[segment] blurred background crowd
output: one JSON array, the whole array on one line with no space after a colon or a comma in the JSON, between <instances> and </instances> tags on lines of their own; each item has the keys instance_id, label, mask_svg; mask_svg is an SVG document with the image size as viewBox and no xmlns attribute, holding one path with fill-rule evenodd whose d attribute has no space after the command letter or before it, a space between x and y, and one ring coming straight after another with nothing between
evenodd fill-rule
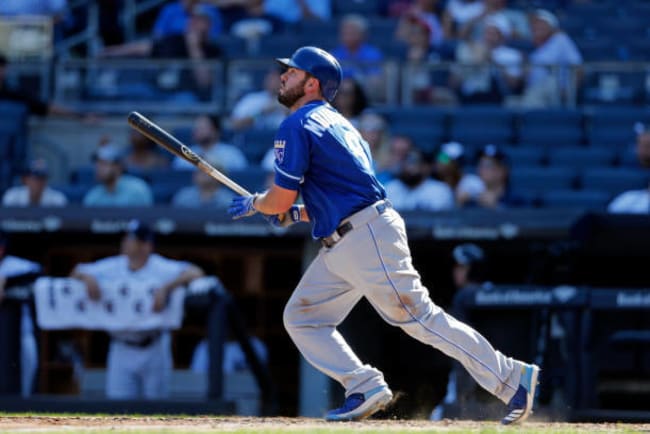
<instances>
[{"instance_id":1,"label":"blurred background crowd","mask_svg":"<svg viewBox=\"0 0 650 434\"><path fill-rule=\"evenodd\" d=\"M579 206L597 210L647 212L650 135L646 130L650 89L647 69L650 5L647 1L574 0L536 1L477 0L205 0L149 1L55 0L43 2L5 1L0 8L0 97L2 114L0 184L4 206L83 204L89 206L167 205L185 207L226 205L231 194L184 163L172 159L148 140L119 123L131 109L150 115L250 190L262 190L272 167L272 154L267 153L274 131L286 114L275 98L280 74L271 59L288 56L300 45L316 45L330 51L344 65L344 80L333 104L362 131L375 157L376 170L400 210L442 210L465 207L552 207ZM32 120L37 118L78 123L80 134L61 136Z\"/></svg>"}]
</instances>

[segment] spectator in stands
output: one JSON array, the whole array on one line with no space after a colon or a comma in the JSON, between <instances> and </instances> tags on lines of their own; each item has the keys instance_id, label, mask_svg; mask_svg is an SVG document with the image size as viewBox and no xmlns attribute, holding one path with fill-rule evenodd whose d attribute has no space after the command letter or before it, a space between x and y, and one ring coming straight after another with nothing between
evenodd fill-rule
<instances>
[{"instance_id":1,"label":"spectator in stands","mask_svg":"<svg viewBox=\"0 0 650 434\"><path fill-rule=\"evenodd\" d=\"M412 39L413 25L417 25L424 30L428 48L439 47L444 40L444 34L439 17L439 5L437 0L416 0L411 4L400 14L396 31L396 39L408 43Z\"/></svg>"},{"instance_id":2,"label":"spectator in stands","mask_svg":"<svg viewBox=\"0 0 650 434\"><path fill-rule=\"evenodd\" d=\"M411 149L402 164L396 178L387 182L385 186L387 197L393 204L396 210L403 211L419 210L424 211L435 211L448 210L454 208L454 199L452 190L445 183L431 178L427 165L421 152L417 149Z\"/></svg>"},{"instance_id":3,"label":"spectator in stands","mask_svg":"<svg viewBox=\"0 0 650 434\"><path fill-rule=\"evenodd\" d=\"M221 119L215 115L204 115L199 116L195 119L192 134L194 145L192 148L193 151L204 158L217 162L228 171L237 170L247 167L248 163L244 154L240 149L233 145L227 143L221 142ZM174 169L182 169L189 170L195 167L180 157L176 157L171 164Z\"/></svg>"},{"instance_id":4,"label":"spectator in stands","mask_svg":"<svg viewBox=\"0 0 650 434\"><path fill-rule=\"evenodd\" d=\"M402 58L409 64L403 75L403 80L409 84L410 90L410 97L415 104L453 104L457 102L456 96L445 86L440 86L434 79L435 70L431 69L431 64L444 60L452 59L448 45L435 47L431 43L431 26L419 15L411 15L407 18L402 20L398 29L399 36L405 44Z\"/></svg>"},{"instance_id":5,"label":"spectator in stands","mask_svg":"<svg viewBox=\"0 0 650 434\"><path fill-rule=\"evenodd\" d=\"M469 323L469 316L464 303L468 298L473 297L477 290L491 288L492 284L486 280L487 275L486 256L483 249L472 243L464 243L454 247L452 254L453 259L452 278L455 291L450 312L454 318L465 323ZM431 415L431 420L441 420L446 417L458 417L460 411L468 411L468 402L471 398L476 387L471 379L458 363L452 363L452 368L449 374L446 394L442 401L434 409ZM468 415L463 414L464 418Z\"/></svg>"},{"instance_id":6,"label":"spectator in stands","mask_svg":"<svg viewBox=\"0 0 650 434\"><path fill-rule=\"evenodd\" d=\"M443 13L442 22L444 34L446 39L461 39L461 29L472 20L480 16L484 12L485 8L483 0L449 0L446 4Z\"/></svg>"},{"instance_id":7,"label":"spectator in stands","mask_svg":"<svg viewBox=\"0 0 650 434\"><path fill-rule=\"evenodd\" d=\"M165 5L160 11L156 19L152 33L153 39L164 39L173 35L182 35L185 31L192 16L193 10L196 6L200 5L204 7L205 13L209 15L210 21L210 27L208 33L210 39L214 40L223 33L221 14L218 8L205 2L201 2L197 0L175 0Z\"/></svg>"},{"instance_id":8,"label":"spectator in stands","mask_svg":"<svg viewBox=\"0 0 650 434\"><path fill-rule=\"evenodd\" d=\"M352 77L346 77L341 82L337 93L332 105L347 119L356 127L358 124L358 118L369 105L366 93L359 80Z\"/></svg>"},{"instance_id":9,"label":"spectator in stands","mask_svg":"<svg viewBox=\"0 0 650 434\"><path fill-rule=\"evenodd\" d=\"M269 14L277 17L287 24L296 24L302 21L308 21L312 20L323 21L327 21L331 19L331 0L265 0L264 5L265 11Z\"/></svg>"},{"instance_id":10,"label":"spectator in stands","mask_svg":"<svg viewBox=\"0 0 650 434\"><path fill-rule=\"evenodd\" d=\"M450 79L450 87L456 90L460 101L464 103L490 103L495 104L502 103L507 96L521 92L523 81L523 73L522 69L523 57L519 50L506 46L505 41L511 34L511 28L507 19L500 15L492 15L485 20L485 28L482 41L458 43L456 58L459 66L452 68Z\"/></svg>"},{"instance_id":11,"label":"spectator in stands","mask_svg":"<svg viewBox=\"0 0 650 434\"><path fill-rule=\"evenodd\" d=\"M264 78L263 90L248 93L235 103L231 113L230 122L230 127L235 131L243 131L251 128L264 129L276 129L285 118L288 113L287 109L278 102L277 97L280 86L280 77L281 71L274 67L269 69Z\"/></svg>"},{"instance_id":12,"label":"spectator in stands","mask_svg":"<svg viewBox=\"0 0 650 434\"><path fill-rule=\"evenodd\" d=\"M264 0L248 0L245 1L240 13L235 17L230 28L230 33L235 36L242 38L248 41L249 47L253 44L258 44L261 37L268 35L279 33L283 27L283 22L277 17L268 13L265 9L265 4Z\"/></svg>"},{"instance_id":13,"label":"spectator in stands","mask_svg":"<svg viewBox=\"0 0 650 434\"><path fill-rule=\"evenodd\" d=\"M46 161L42 159L36 159L31 162L25 170L21 179L23 185L11 187L3 195L2 202L4 206L15 207L41 206L46 207L58 207L67 205L67 198L63 193L52 188L48 184L49 172Z\"/></svg>"},{"instance_id":14,"label":"spectator in stands","mask_svg":"<svg viewBox=\"0 0 650 434\"><path fill-rule=\"evenodd\" d=\"M417 64L440 60L438 53L433 50L433 46L430 39L432 31L430 25L424 19L417 15L411 15L406 18L402 19L397 30L397 38L405 44L403 58L412 65Z\"/></svg>"},{"instance_id":15,"label":"spectator in stands","mask_svg":"<svg viewBox=\"0 0 650 434\"><path fill-rule=\"evenodd\" d=\"M0 52L0 100L7 100L25 104L30 113L34 115L43 116L54 115L67 118L71 118L91 122L98 120L96 113L83 113L63 105L53 102L45 101L39 98L30 90L19 87L11 86L7 81L9 64L7 58Z\"/></svg>"},{"instance_id":16,"label":"spectator in stands","mask_svg":"<svg viewBox=\"0 0 650 434\"><path fill-rule=\"evenodd\" d=\"M220 182L198 169L194 169L193 180L193 185L181 188L172 198L172 205L178 207L184 207L197 208L201 207L216 208L221 208L225 209L229 206L234 194L231 190L223 186ZM208 159L207 161L223 173L228 174L218 161Z\"/></svg>"},{"instance_id":17,"label":"spectator in stands","mask_svg":"<svg viewBox=\"0 0 650 434\"><path fill-rule=\"evenodd\" d=\"M629 158L631 159L624 158L622 164L630 168L637 169L650 169L650 129L644 124L638 121L634 126L634 131L636 135L636 141L633 150L631 150L634 154L634 158Z\"/></svg>"},{"instance_id":18,"label":"spectator in stands","mask_svg":"<svg viewBox=\"0 0 650 434\"><path fill-rule=\"evenodd\" d=\"M96 179L99 183L86 193L83 199L83 204L90 207L101 206L113 207L134 206L149 206L153 204L153 196L150 187L142 179L124 173L124 164L122 152L114 145L109 143L99 147L93 155L95 166Z\"/></svg>"},{"instance_id":19,"label":"spectator in stands","mask_svg":"<svg viewBox=\"0 0 650 434\"><path fill-rule=\"evenodd\" d=\"M358 129L361 135L368 144L373 159L374 169L379 181L383 183L390 179L385 170L387 163L390 144L390 135L386 121L382 116L377 113L366 111L359 116Z\"/></svg>"},{"instance_id":20,"label":"spectator in stands","mask_svg":"<svg viewBox=\"0 0 650 434\"><path fill-rule=\"evenodd\" d=\"M382 72L381 63L384 59L383 54L380 49L366 41L369 28L368 22L363 16L356 14L348 14L341 18L339 29L339 43L335 48L331 50L331 54L340 62L343 68L343 75L355 77L358 80L363 80L367 86L375 86L380 78Z\"/></svg>"},{"instance_id":21,"label":"spectator in stands","mask_svg":"<svg viewBox=\"0 0 650 434\"><path fill-rule=\"evenodd\" d=\"M9 290L13 285L25 285L34 281L41 273L41 266L32 261L8 254L9 239L6 233L0 230L0 304ZM38 349L34 333L34 324L28 303L22 303L21 308L20 331L20 356L21 390L22 397L26 397L32 394L38 363Z\"/></svg>"},{"instance_id":22,"label":"spectator in stands","mask_svg":"<svg viewBox=\"0 0 650 434\"><path fill-rule=\"evenodd\" d=\"M183 33L175 33L159 38L152 38L147 40L131 42L120 45L106 47L99 55L103 57L149 57L155 59L185 59L193 61L190 66L179 69L176 65L166 68L159 72L156 78L156 86L161 95L180 102L192 102L198 100L209 100L212 96L212 87L215 74L213 69L203 61L221 59L222 51L219 45L210 39L209 34L211 19L211 14L207 5L197 4L193 8Z\"/></svg>"},{"instance_id":23,"label":"spectator in stands","mask_svg":"<svg viewBox=\"0 0 650 434\"><path fill-rule=\"evenodd\" d=\"M527 17L523 11L507 7L507 0L483 0L484 7L482 13L474 17L465 23L459 30L459 38L464 40L475 41L484 39L484 33L486 24L490 18L497 17L502 17L508 24L511 29L511 33L506 37L509 39L529 39L531 33Z\"/></svg>"},{"instance_id":24,"label":"spectator in stands","mask_svg":"<svg viewBox=\"0 0 650 434\"><path fill-rule=\"evenodd\" d=\"M126 151L124 159L124 164L127 171L134 172L143 172L166 168L170 166L170 159L160 151L160 148L152 141L134 129L131 129L129 137L129 144Z\"/></svg>"},{"instance_id":25,"label":"spectator in stands","mask_svg":"<svg viewBox=\"0 0 650 434\"><path fill-rule=\"evenodd\" d=\"M493 209L507 207L520 206L524 204L524 200L513 192L509 180L509 163L507 155L498 147L492 144L488 144L479 153L477 168L478 174L485 186L485 190L475 200L468 200L464 203L468 205L477 205L481 207Z\"/></svg>"},{"instance_id":26,"label":"spectator in stands","mask_svg":"<svg viewBox=\"0 0 650 434\"><path fill-rule=\"evenodd\" d=\"M541 107L557 105L562 101L568 91L570 81L569 77L571 73L575 72L577 81L581 78L580 70L573 70L568 67L577 67L583 63L582 56L573 40L564 32L560 29L557 17L547 10L539 9L532 13L530 20L535 49L529 55L528 61L531 65L526 78L525 90L520 103L525 107Z\"/></svg>"},{"instance_id":27,"label":"spectator in stands","mask_svg":"<svg viewBox=\"0 0 650 434\"><path fill-rule=\"evenodd\" d=\"M384 164L378 169L377 174L378 179L381 178L385 182L394 178L397 177L405 160L411 151L416 148L412 138L406 135L398 134L390 138L388 150Z\"/></svg>"},{"instance_id":28,"label":"spectator in stands","mask_svg":"<svg viewBox=\"0 0 650 434\"><path fill-rule=\"evenodd\" d=\"M476 174L464 172L465 158L465 151L463 145L457 142L448 142L441 146L436 158L435 165L435 173L437 177L448 185L454 193L456 206L461 207L465 205L468 201L476 200L481 193L485 190L485 186L482 180Z\"/></svg>"},{"instance_id":29,"label":"spectator in stands","mask_svg":"<svg viewBox=\"0 0 650 434\"><path fill-rule=\"evenodd\" d=\"M650 183L647 188L643 189L626 191L616 196L609 204L607 210L610 213L646 214L650 213Z\"/></svg>"},{"instance_id":30,"label":"spectator in stands","mask_svg":"<svg viewBox=\"0 0 650 434\"><path fill-rule=\"evenodd\" d=\"M125 287L131 290L138 290L133 285L127 286L135 280L148 282L147 290L154 288L153 312L161 312L166 309L172 291L204 275L203 270L191 263L169 259L154 252L154 233L149 226L139 221L131 221L121 241L121 251L119 255L100 259L94 262L76 264L70 276L80 280L86 284L88 296L91 300L102 300L102 288L118 279L124 282ZM106 394L110 399L159 399L168 397L173 364L169 331L153 329L153 330L112 333L107 363Z\"/></svg>"}]
</instances>

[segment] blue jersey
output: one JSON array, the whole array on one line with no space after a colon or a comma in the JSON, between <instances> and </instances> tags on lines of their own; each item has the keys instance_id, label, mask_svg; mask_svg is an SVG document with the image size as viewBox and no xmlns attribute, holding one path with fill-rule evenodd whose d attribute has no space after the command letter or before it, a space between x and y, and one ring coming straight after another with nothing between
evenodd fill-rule
<instances>
[{"instance_id":1,"label":"blue jersey","mask_svg":"<svg viewBox=\"0 0 650 434\"><path fill-rule=\"evenodd\" d=\"M375 176L370 151L367 143L349 121L328 104L323 101L317 100L306 104L286 118L280 126L274 142L275 160L275 184L284 188L299 191L302 196L308 215L313 224L312 234L315 239L331 235L343 219L385 197L385 190Z\"/></svg>"}]
</instances>

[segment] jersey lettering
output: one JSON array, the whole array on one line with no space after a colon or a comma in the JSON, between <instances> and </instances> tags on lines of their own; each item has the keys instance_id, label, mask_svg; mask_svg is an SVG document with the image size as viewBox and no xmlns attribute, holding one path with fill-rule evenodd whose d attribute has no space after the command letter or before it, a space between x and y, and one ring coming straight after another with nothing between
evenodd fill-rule
<instances>
[{"instance_id":1,"label":"jersey lettering","mask_svg":"<svg viewBox=\"0 0 650 434\"><path fill-rule=\"evenodd\" d=\"M305 129L312 132L319 137L322 137L323 133L329 128L333 125L337 125L340 121L340 117L337 113L326 110L318 110L313 112L307 120L305 124Z\"/></svg>"},{"instance_id":2,"label":"jersey lettering","mask_svg":"<svg viewBox=\"0 0 650 434\"><path fill-rule=\"evenodd\" d=\"M372 166L370 159L366 150L367 146L361 136L346 125L340 123L333 126L331 130L332 134L356 159L365 170L371 171Z\"/></svg>"}]
</instances>

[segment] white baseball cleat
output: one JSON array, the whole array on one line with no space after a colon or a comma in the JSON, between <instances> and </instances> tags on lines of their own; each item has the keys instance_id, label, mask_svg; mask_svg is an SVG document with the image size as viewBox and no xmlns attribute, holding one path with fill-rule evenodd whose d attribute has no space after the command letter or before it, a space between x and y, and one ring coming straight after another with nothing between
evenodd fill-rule
<instances>
[{"instance_id":1,"label":"white baseball cleat","mask_svg":"<svg viewBox=\"0 0 650 434\"><path fill-rule=\"evenodd\" d=\"M519 387L508 404L508 414L502 419L501 423L507 425L521 423L527 419L532 412L539 371L539 367L535 365L527 365L522 368L521 377Z\"/></svg>"},{"instance_id":2,"label":"white baseball cleat","mask_svg":"<svg viewBox=\"0 0 650 434\"><path fill-rule=\"evenodd\" d=\"M342 407L330 411L325 415L325 420L330 421L355 421L364 419L383 409L389 404L393 397L392 392L385 386L379 386L365 393L353 393L346 398Z\"/></svg>"}]
</instances>

